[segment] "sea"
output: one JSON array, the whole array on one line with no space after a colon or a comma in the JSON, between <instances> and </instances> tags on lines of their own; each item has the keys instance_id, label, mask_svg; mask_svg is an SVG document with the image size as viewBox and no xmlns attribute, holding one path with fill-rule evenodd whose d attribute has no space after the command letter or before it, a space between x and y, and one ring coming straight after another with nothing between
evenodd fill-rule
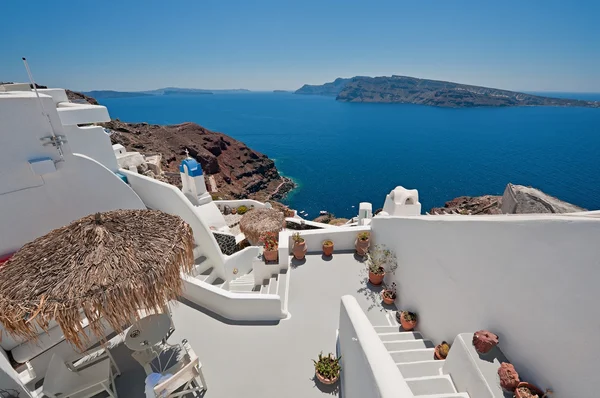
<instances>
[{"instance_id":1,"label":"sea","mask_svg":"<svg viewBox=\"0 0 600 398\"><path fill-rule=\"evenodd\" d=\"M501 195L509 182L538 188L563 200L588 209L600 209L600 109L555 107L468 108L451 109L405 104L343 103L331 97L299 95L291 93L251 92L189 96L161 96L101 99L111 116L127 122L145 122L153 124L175 124L191 121L239 140L274 159L281 174L293 179L299 186L283 200L293 208L308 213L308 218L315 218L323 210L345 218L356 216L359 202L372 202L374 210L383 206L386 194L398 185L418 190L423 213L458 196ZM600 101L600 94L550 93L554 96Z\"/></svg>"}]
</instances>

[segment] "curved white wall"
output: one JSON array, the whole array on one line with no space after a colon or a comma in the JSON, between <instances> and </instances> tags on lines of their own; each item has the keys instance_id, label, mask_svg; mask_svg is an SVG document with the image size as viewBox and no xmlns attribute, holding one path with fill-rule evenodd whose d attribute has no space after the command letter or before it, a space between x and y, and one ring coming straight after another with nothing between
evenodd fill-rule
<instances>
[{"instance_id":1,"label":"curved white wall","mask_svg":"<svg viewBox=\"0 0 600 398\"><path fill-rule=\"evenodd\" d=\"M188 300L205 308L227 319L235 321L276 321L285 317L281 309L281 300L280 296L272 294L233 293L203 282L191 276L182 274L184 285L182 296Z\"/></svg>"},{"instance_id":2,"label":"curved white wall","mask_svg":"<svg viewBox=\"0 0 600 398\"><path fill-rule=\"evenodd\" d=\"M399 266L394 279L398 285L397 306L419 312L419 329L436 343L453 340L458 333L489 329L500 336L500 347L524 378L544 388L553 388L558 397L596 397L597 354L593 344L600 330L598 282L600 278L600 219L589 217L539 216L426 216L409 218L391 217L375 217L371 224L374 240L396 251Z\"/></svg>"},{"instance_id":3,"label":"curved white wall","mask_svg":"<svg viewBox=\"0 0 600 398\"><path fill-rule=\"evenodd\" d=\"M40 186L0 195L0 253L14 252L24 244L56 228L62 227L77 219L93 213L118 209L144 209L144 205L138 196L112 172L94 160L82 155L66 155L64 163L59 164L56 172L44 175Z\"/></svg>"}]
</instances>

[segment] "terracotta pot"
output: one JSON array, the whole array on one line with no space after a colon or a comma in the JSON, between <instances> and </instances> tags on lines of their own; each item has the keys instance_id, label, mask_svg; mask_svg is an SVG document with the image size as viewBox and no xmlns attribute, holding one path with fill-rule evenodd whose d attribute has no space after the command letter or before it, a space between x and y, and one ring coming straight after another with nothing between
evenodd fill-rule
<instances>
[{"instance_id":1,"label":"terracotta pot","mask_svg":"<svg viewBox=\"0 0 600 398\"><path fill-rule=\"evenodd\" d=\"M516 388L514 392L515 392L515 398L530 398L537 394L539 398L541 398L544 394L540 389L533 385L529 383L525 382L520 382ZM534 395L533 395L526 393L521 393L519 390L520 387L525 387L529 388Z\"/></svg>"},{"instance_id":2,"label":"terracotta pot","mask_svg":"<svg viewBox=\"0 0 600 398\"><path fill-rule=\"evenodd\" d=\"M237 209L235 208L231 208L231 214L236 214L237 213Z\"/></svg>"},{"instance_id":3,"label":"terracotta pot","mask_svg":"<svg viewBox=\"0 0 600 398\"><path fill-rule=\"evenodd\" d=\"M322 376L317 372L315 372L315 374L318 380L322 383L326 385L331 385L335 383L339 380L339 372L337 376L332 379L328 379Z\"/></svg>"},{"instance_id":4,"label":"terracotta pot","mask_svg":"<svg viewBox=\"0 0 600 398\"><path fill-rule=\"evenodd\" d=\"M369 272L369 282L374 285L381 285L383 281L385 275L385 271L381 274L376 274L370 271Z\"/></svg>"},{"instance_id":5,"label":"terracotta pot","mask_svg":"<svg viewBox=\"0 0 600 398\"><path fill-rule=\"evenodd\" d=\"M323 255L326 256L331 256L333 253L334 249L334 245L330 245L330 246L323 245Z\"/></svg>"},{"instance_id":6,"label":"terracotta pot","mask_svg":"<svg viewBox=\"0 0 600 398\"><path fill-rule=\"evenodd\" d=\"M304 259L307 249L306 242L304 241L302 242L294 242L293 250L292 251L294 256L297 260L301 260Z\"/></svg>"},{"instance_id":7,"label":"terracotta pot","mask_svg":"<svg viewBox=\"0 0 600 398\"><path fill-rule=\"evenodd\" d=\"M441 355L439 350L442 344L440 344L436 346L434 352L434 358L437 360L445 360L446 358Z\"/></svg>"},{"instance_id":8,"label":"terracotta pot","mask_svg":"<svg viewBox=\"0 0 600 398\"><path fill-rule=\"evenodd\" d=\"M410 321L406 320L404 316L404 312L403 311L400 317L400 321L402 328L406 331L410 331L414 329L416 327L417 321Z\"/></svg>"},{"instance_id":9,"label":"terracotta pot","mask_svg":"<svg viewBox=\"0 0 600 398\"><path fill-rule=\"evenodd\" d=\"M520 381L519 376L512 364L503 362L498 370L499 380L500 378L500 384L503 389L510 392L514 391L517 386L519 385Z\"/></svg>"},{"instance_id":10,"label":"terracotta pot","mask_svg":"<svg viewBox=\"0 0 600 398\"><path fill-rule=\"evenodd\" d=\"M370 239L364 240L357 239L355 243L355 245L356 253L360 256L364 256L367 254L370 244Z\"/></svg>"},{"instance_id":11,"label":"terracotta pot","mask_svg":"<svg viewBox=\"0 0 600 398\"><path fill-rule=\"evenodd\" d=\"M265 261L277 261L278 259L278 250L265 250L264 249L263 254Z\"/></svg>"},{"instance_id":12,"label":"terracotta pot","mask_svg":"<svg viewBox=\"0 0 600 398\"><path fill-rule=\"evenodd\" d=\"M388 290L383 290L381 294L383 300L385 304L390 305L394 304L394 298L387 297L385 294L385 292Z\"/></svg>"},{"instance_id":13,"label":"terracotta pot","mask_svg":"<svg viewBox=\"0 0 600 398\"><path fill-rule=\"evenodd\" d=\"M484 354L488 353L490 351L499 343L498 336L493 333L486 330L481 330L474 333L472 342L475 348L479 353Z\"/></svg>"}]
</instances>

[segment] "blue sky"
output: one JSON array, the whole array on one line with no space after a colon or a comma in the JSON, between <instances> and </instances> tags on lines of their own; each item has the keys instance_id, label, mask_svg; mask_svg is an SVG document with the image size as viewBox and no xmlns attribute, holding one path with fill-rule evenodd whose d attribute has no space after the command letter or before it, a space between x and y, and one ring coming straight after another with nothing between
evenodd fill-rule
<instances>
[{"instance_id":1,"label":"blue sky","mask_svg":"<svg viewBox=\"0 0 600 398\"><path fill-rule=\"evenodd\" d=\"M25 81L27 77L20 59L26 55L37 82L80 90L104 89L141 90L170 86L204 88L295 89L305 83L320 84L341 76L396 74L529 91L600 92L600 2L596 1L429 1L351 1L309 0L297 1L176 1L138 1L2 0L3 16L0 26L0 81Z\"/></svg>"}]
</instances>

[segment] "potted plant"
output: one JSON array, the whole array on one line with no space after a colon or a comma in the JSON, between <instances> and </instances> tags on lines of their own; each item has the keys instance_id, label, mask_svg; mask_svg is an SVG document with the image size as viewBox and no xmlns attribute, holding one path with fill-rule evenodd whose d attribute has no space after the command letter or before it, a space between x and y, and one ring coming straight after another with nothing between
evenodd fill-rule
<instances>
[{"instance_id":1,"label":"potted plant","mask_svg":"<svg viewBox=\"0 0 600 398\"><path fill-rule=\"evenodd\" d=\"M538 388L530 383L524 382L520 382L516 388L514 392L515 394L515 398L543 398L548 396L550 392L548 389L545 394Z\"/></svg>"},{"instance_id":2,"label":"potted plant","mask_svg":"<svg viewBox=\"0 0 600 398\"><path fill-rule=\"evenodd\" d=\"M396 284L397 283L393 282L390 287L391 288L382 290L382 298L385 304L390 305L394 304L394 302L397 296L396 295Z\"/></svg>"},{"instance_id":3,"label":"potted plant","mask_svg":"<svg viewBox=\"0 0 600 398\"><path fill-rule=\"evenodd\" d=\"M472 342L477 352L481 354L485 354L491 351L493 347L494 347L499 343L498 336L491 332L486 330L481 330L474 333Z\"/></svg>"},{"instance_id":4,"label":"potted plant","mask_svg":"<svg viewBox=\"0 0 600 398\"><path fill-rule=\"evenodd\" d=\"M331 256L333 252L334 249L334 245L333 241L329 240L325 240L322 245L323 253L324 256Z\"/></svg>"},{"instance_id":5,"label":"potted plant","mask_svg":"<svg viewBox=\"0 0 600 398\"><path fill-rule=\"evenodd\" d=\"M512 392L516 389L520 382L519 376L513 365L509 363L503 362L498 370L499 380L500 378L500 385L505 391Z\"/></svg>"},{"instance_id":6,"label":"potted plant","mask_svg":"<svg viewBox=\"0 0 600 398\"><path fill-rule=\"evenodd\" d=\"M315 374L317 378L320 382L324 384L329 385L336 383L339 379L340 371L341 370L340 361L341 357L336 357L331 353L326 356L325 357L322 352L318 355L318 360L313 360L315 368Z\"/></svg>"},{"instance_id":7,"label":"potted plant","mask_svg":"<svg viewBox=\"0 0 600 398\"><path fill-rule=\"evenodd\" d=\"M367 254L370 244L370 233L366 231L365 231L358 234L357 237L355 244L356 253L360 256L364 256Z\"/></svg>"},{"instance_id":8,"label":"potted plant","mask_svg":"<svg viewBox=\"0 0 600 398\"><path fill-rule=\"evenodd\" d=\"M450 349L450 345L445 341L443 341L443 342L435 347L435 349L434 354L435 354L434 358L437 360L444 360L446 359Z\"/></svg>"},{"instance_id":9,"label":"potted plant","mask_svg":"<svg viewBox=\"0 0 600 398\"><path fill-rule=\"evenodd\" d=\"M264 247L263 254L265 262L272 261L278 261L278 235L273 232L267 232L261 236L261 241Z\"/></svg>"},{"instance_id":10,"label":"potted plant","mask_svg":"<svg viewBox=\"0 0 600 398\"><path fill-rule=\"evenodd\" d=\"M380 285L383 281L386 271L386 265L391 272L395 272L397 268L396 256L392 251L387 249L382 245L376 245L367 253L367 261L369 272L369 282L374 285Z\"/></svg>"},{"instance_id":11,"label":"potted plant","mask_svg":"<svg viewBox=\"0 0 600 398\"><path fill-rule=\"evenodd\" d=\"M231 214L236 214L237 212L237 208L233 207L232 209L231 207Z\"/></svg>"},{"instance_id":12,"label":"potted plant","mask_svg":"<svg viewBox=\"0 0 600 398\"><path fill-rule=\"evenodd\" d=\"M398 320L402 327L406 331L411 331L416 327L418 320L417 314L413 312L407 311L397 311L396 315L396 319Z\"/></svg>"},{"instance_id":13,"label":"potted plant","mask_svg":"<svg viewBox=\"0 0 600 398\"><path fill-rule=\"evenodd\" d=\"M244 214L249 210L247 206L242 205L237 208L237 214L243 215Z\"/></svg>"},{"instance_id":14,"label":"potted plant","mask_svg":"<svg viewBox=\"0 0 600 398\"><path fill-rule=\"evenodd\" d=\"M294 256L297 260L301 260L304 259L307 249L305 240L301 236L299 232L295 232L292 236L294 243L293 247L292 252Z\"/></svg>"}]
</instances>

